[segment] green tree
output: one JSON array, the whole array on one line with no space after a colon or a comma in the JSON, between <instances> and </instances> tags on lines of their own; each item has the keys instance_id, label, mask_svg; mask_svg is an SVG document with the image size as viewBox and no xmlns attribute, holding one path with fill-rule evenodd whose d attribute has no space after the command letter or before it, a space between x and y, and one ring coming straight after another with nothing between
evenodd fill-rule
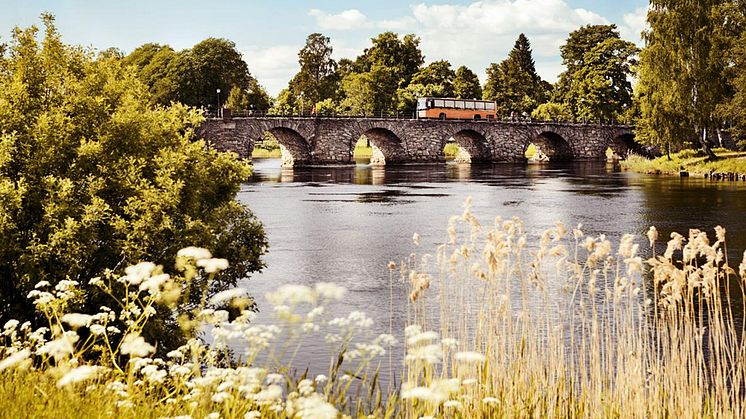
<instances>
[{"instance_id":1,"label":"green tree","mask_svg":"<svg viewBox=\"0 0 746 419\"><path fill-rule=\"evenodd\" d=\"M445 60L440 60L432 63L418 71L412 78L411 84L419 84L424 86L431 85L440 85L443 96L452 97L454 93L453 83L456 76L455 72L451 68L451 64Z\"/></svg>"},{"instance_id":2,"label":"green tree","mask_svg":"<svg viewBox=\"0 0 746 419\"><path fill-rule=\"evenodd\" d=\"M425 85L416 83L411 83L405 88L399 89L397 93L398 109L401 112L414 115L416 108L417 99L423 97L448 97L443 84L429 84Z\"/></svg>"},{"instance_id":3,"label":"green tree","mask_svg":"<svg viewBox=\"0 0 746 419\"><path fill-rule=\"evenodd\" d=\"M53 285L62 280L77 280L87 291L81 304L91 311L110 303L87 282L92 278L144 259L163 265L165 272L173 272L173 260L178 249L191 245L213 248L215 256L231 259L232 267L217 279L213 292L230 286L263 267L260 257L268 246L261 225L248 209L235 202L235 195L251 169L231 154L218 152L193 139L195 129L203 120L198 111L179 104L168 107L151 107L147 86L140 82L132 67L122 65L119 60L94 61L90 52L63 44L50 15L42 15L47 31L39 44L36 27L15 31L7 53L0 60L0 279L0 318L32 318L34 311L25 297L38 281L48 281ZM149 340L161 342L162 349L177 344L173 313L161 306L153 327L145 331Z\"/></svg>"},{"instance_id":4,"label":"green tree","mask_svg":"<svg viewBox=\"0 0 746 419\"><path fill-rule=\"evenodd\" d=\"M298 53L300 70L289 83L295 96L303 95L304 99L313 104L328 98L335 98L339 82L337 71L337 64L331 57L333 50L330 44L330 39L319 33L314 33L308 36L305 46Z\"/></svg>"},{"instance_id":5,"label":"green tree","mask_svg":"<svg viewBox=\"0 0 746 419\"><path fill-rule=\"evenodd\" d=\"M544 121L572 121L573 116L570 110L566 105L549 102L550 103L545 103L538 106L533 111L531 115L533 119Z\"/></svg>"},{"instance_id":6,"label":"green tree","mask_svg":"<svg viewBox=\"0 0 746 419\"><path fill-rule=\"evenodd\" d=\"M235 86L231 89L225 102L225 107L234 111L239 110L245 110L261 112L267 112L271 106L271 99L264 89L256 80L252 78L249 89L245 90Z\"/></svg>"},{"instance_id":7,"label":"green tree","mask_svg":"<svg viewBox=\"0 0 746 419\"><path fill-rule=\"evenodd\" d=\"M469 99L476 99L482 97L482 89L478 78L475 73L465 66L461 66L456 71L453 86L454 94L456 98Z\"/></svg>"},{"instance_id":8,"label":"green tree","mask_svg":"<svg viewBox=\"0 0 746 419\"><path fill-rule=\"evenodd\" d=\"M739 19L732 16L735 2L719 1L678 2L654 0L650 4L648 15L649 30L643 34L647 45L640 54L639 77L637 92L641 114L638 124L637 137L647 143L669 147L687 142L698 143L711 159L716 157L711 148L712 140L722 127L721 116L722 105L731 95L729 83L733 59L729 53L731 43L736 39L735 32Z\"/></svg>"},{"instance_id":9,"label":"green tree","mask_svg":"<svg viewBox=\"0 0 746 419\"><path fill-rule=\"evenodd\" d=\"M397 97L397 90L407 86L423 64L424 58L419 47L420 39L413 34L405 35L401 40L395 32L385 32L372 39L372 46L364 51L351 65L346 64L345 71L354 71L345 75L341 86L341 109L375 110L375 112L390 112L395 110L398 104ZM361 87L365 86L368 96L361 96L358 91L350 90L356 87ZM365 73L364 77L358 76Z\"/></svg>"},{"instance_id":10,"label":"green tree","mask_svg":"<svg viewBox=\"0 0 746 419\"><path fill-rule=\"evenodd\" d=\"M275 115L289 115L297 112L295 100L292 93L289 88L287 88L280 91L277 97L274 102L273 106L269 109L269 113Z\"/></svg>"},{"instance_id":11,"label":"green tree","mask_svg":"<svg viewBox=\"0 0 746 419\"><path fill-rule=\"evenodd\" d=\"M496 100L498 114L504 116L515 112L520 114L532 112L538 105L546 101L546 92L544 83L536 71L529 40L524 34L520 34L507 58L499 64L491 64L487 71L487 80L484 91L484 99Z\"/></svg>"},{"instance_id":12,"label":"green tree","mask_svg":"<svg viewBox=\"0 0 746 419\"><path fill-rule=\"evenodd\" d=\"M633 43L621 40L615 25L588 25L570 33L567 41L560 49L566 70L561 74L555 88L553 101L568 106L576 119L599 120L621 119L632 105L632 86L630 80L638 49Z\"/></svg>"},{"instance_id":13,"label":"green tree","mask_svg":"<svg viewBox=\"0 0 746 419\"><path fill-rule=\"evenodd\" d=\"M371 115L376 109L376 103L370 99L375 97L377 93L375 84L373 80L371 72L363 73L349 73L342 81L342 88L344 92L344 98L340 105L338 112L351 115Z\"/></svg>"},{"instance_id":14,"label":"green tree","mask_svg":"<svg viewBox=\"0 0 746 419\"><path fill-rule=\"evenodd\" d=\"M209 38L193 46L186 56L187 60L187 72L181 74L183 81L179 88L180 102L192 106L201 106L208 107L216 102L216 92L218 88L226 95L234 86L248 91L252 77L249 72L248 66L232 41L215 38Z\"/></svg>"}]
</instances>

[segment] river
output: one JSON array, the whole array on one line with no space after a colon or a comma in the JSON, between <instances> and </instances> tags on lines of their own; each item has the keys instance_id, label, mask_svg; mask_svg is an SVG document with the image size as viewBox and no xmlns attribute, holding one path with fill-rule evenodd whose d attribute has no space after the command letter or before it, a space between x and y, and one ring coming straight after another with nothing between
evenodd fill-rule
<instances>
[{"instance_id":1,"label":"river","mask_svg":"<svg viewBox=\"0 0 746 419\"><path fill-rule=\"evenodd\" d=\"M703 229L714 238L713 228L719 224L727 228L730 264L737 267L746 245L746 182L718 183L696 178L660 177L623 172L617 166L594 162L554 163L547 165L502 164L482 165L433 164L380 168L364 165L336 167L281 169L279 160L256 160L251 181L243 185L237 199L250 207L264 224L270 245L269 253L264 257L267 267L242 284L256 299L260 310L256 323L271 322L272 314L264 295L283 284L313 285L318 282L333 282L347 288L348 292L343 304L329 306L330 316L345 316L352 310L364 311L373 319L375 332L388 332L390 320L395 330L402 331L406 315L406 290L403 284L394 282L394 299L391 303L388 261L399 261L413 252L434 252L435 246L445 241L449 216L461 214L463 201L471 195L475 215L484 223L489 223L497 216L522 218L530 237L536 237L558 219L570 227L582 223L585 234L610 236L614 245L623 233L639 233L641 248L647 248L645 233L650 225L656 225L664 242L674 230L686 236L689 228ZM327 371L329 363L329 350L322 338L305 340L293 364L302 371L307 365L315 373ZM414 233L420 234L422 243L417 249L411 240ZM400 345L395 359L400 359L404 348Z\"/></svg>"}]
</instances>

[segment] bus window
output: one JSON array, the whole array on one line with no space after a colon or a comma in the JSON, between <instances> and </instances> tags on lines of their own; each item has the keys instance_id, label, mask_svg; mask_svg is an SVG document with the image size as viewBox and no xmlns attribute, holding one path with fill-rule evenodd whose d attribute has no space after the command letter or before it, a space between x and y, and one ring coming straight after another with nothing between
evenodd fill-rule
<instances>
[{"instance_id":1,"label":"bus window","mask_svg":"<svg viewBox=\"0 0 746 419\"><path fill-rule=\"evenodd\" d=\"M458 109L463 109L465 108L464 103L463 101L455 101L455 107Z\"/></svg>"},{"instance_id":2,"label":"bus window","mask_svg":"<svg viewBox=\"0 0 746 419\"><path fill-rule=\"evenodd\" d=\"M466 109L475 109L475 102L471 101L466 101L465 104Z\"/></svg>"},{"instance_id":3,"label":"bus window","mask_svg":"<svg viewBox=\"0 0 746 419\"><path fill-rule=\"evenodd\" d=\"M434 107L439 108L445 107L444 106L444 101L442 100L436 100L438 99L434 100Z\"/></svg>"},{"instance_id":4,"label":"bus window","mask_svg":"<svg viewBox=\"0 0 746 419\"><path fill-rule=\"evenodd\" d=\"M452 100L445 100L445 107L450 108L454 108L454 101Z\"/></svg>"},{"instance_id":5,"label":"bus window","mask_svg":"<svg viewBox=\"0 0 746 419\"><path fill-rule=\"evenodd\" d=\"M487 102L486 105L486 109L489 110L495 110L495 103L493 102Z\"/></svg>"},{"instance_id":6,"label":"bus window","mask_svg":"<svg viewBox=\"0 0 746 419\"><path fill-rule=\"evenodd\" d=\"M476 109L479 110L484 110L485 108L485 103L483 102L476 102Z\"/></svg>"},{"instance_id":7,"label":"bus window","mask_svg":"<svg viewBox=\"0 0 746 419\"><path fill-rule=\"evenodd\" d=\"M427 109L426 104L426 99L422 98L421 98L419 100L418 98L417 108L418 110L422 110Z\"/></svg>"}]
</instances>

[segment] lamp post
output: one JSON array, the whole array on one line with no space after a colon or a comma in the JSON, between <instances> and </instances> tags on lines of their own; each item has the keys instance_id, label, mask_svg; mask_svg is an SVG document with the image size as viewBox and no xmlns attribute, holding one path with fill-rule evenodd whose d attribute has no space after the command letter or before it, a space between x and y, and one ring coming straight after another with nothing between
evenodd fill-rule
<instances>
[{"instance_id":1,"label":"lamp post","mask_svg":"<svg viewBox=\"0 0 746 419\"><path fill-rule=\"evenodd\" d=\"M300 116L303 116L304 111L303 102L303 92L301 92L300 95L300 99L301 109Z\"/></svg>"},{"instance_id":2,"label":"lamp post","mask_svg":"<svg viewBox=\"0 0 746 419\"><path fill-rule=\"evenodd\" d=\"M216 113L218 117L219 117L223 116L221 115L222 113L220 109L220 94L221 90L219 88L216 90L217 94L217 104Z\"/></svg>"}]
</instances>

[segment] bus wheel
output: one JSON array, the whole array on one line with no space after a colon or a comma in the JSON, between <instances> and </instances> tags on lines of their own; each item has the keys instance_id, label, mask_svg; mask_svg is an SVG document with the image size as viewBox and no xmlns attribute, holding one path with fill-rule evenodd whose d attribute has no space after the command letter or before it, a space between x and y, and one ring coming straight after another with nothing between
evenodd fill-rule
<instances>
[{"instance_id":1,"label":"bus wheel","mask_svg":"<svg viewBox=\"0 0 746 419\"><path fill-rule=\"evenodd\" d=\"M446 114L444 113L440 113L439 115L439 119L441 120L445 120L446 118Z\"/></svg>"},{"instance_id":2,"label":"bus wheel","mask_svg":"<svg viewBox=\"0 0 746 419\"><path fill-rule=\"evenodd\" d=\"M474 115L474 120L481 120L481 115L477 114L478 115Z\"/></svg>"}]
</instances>

